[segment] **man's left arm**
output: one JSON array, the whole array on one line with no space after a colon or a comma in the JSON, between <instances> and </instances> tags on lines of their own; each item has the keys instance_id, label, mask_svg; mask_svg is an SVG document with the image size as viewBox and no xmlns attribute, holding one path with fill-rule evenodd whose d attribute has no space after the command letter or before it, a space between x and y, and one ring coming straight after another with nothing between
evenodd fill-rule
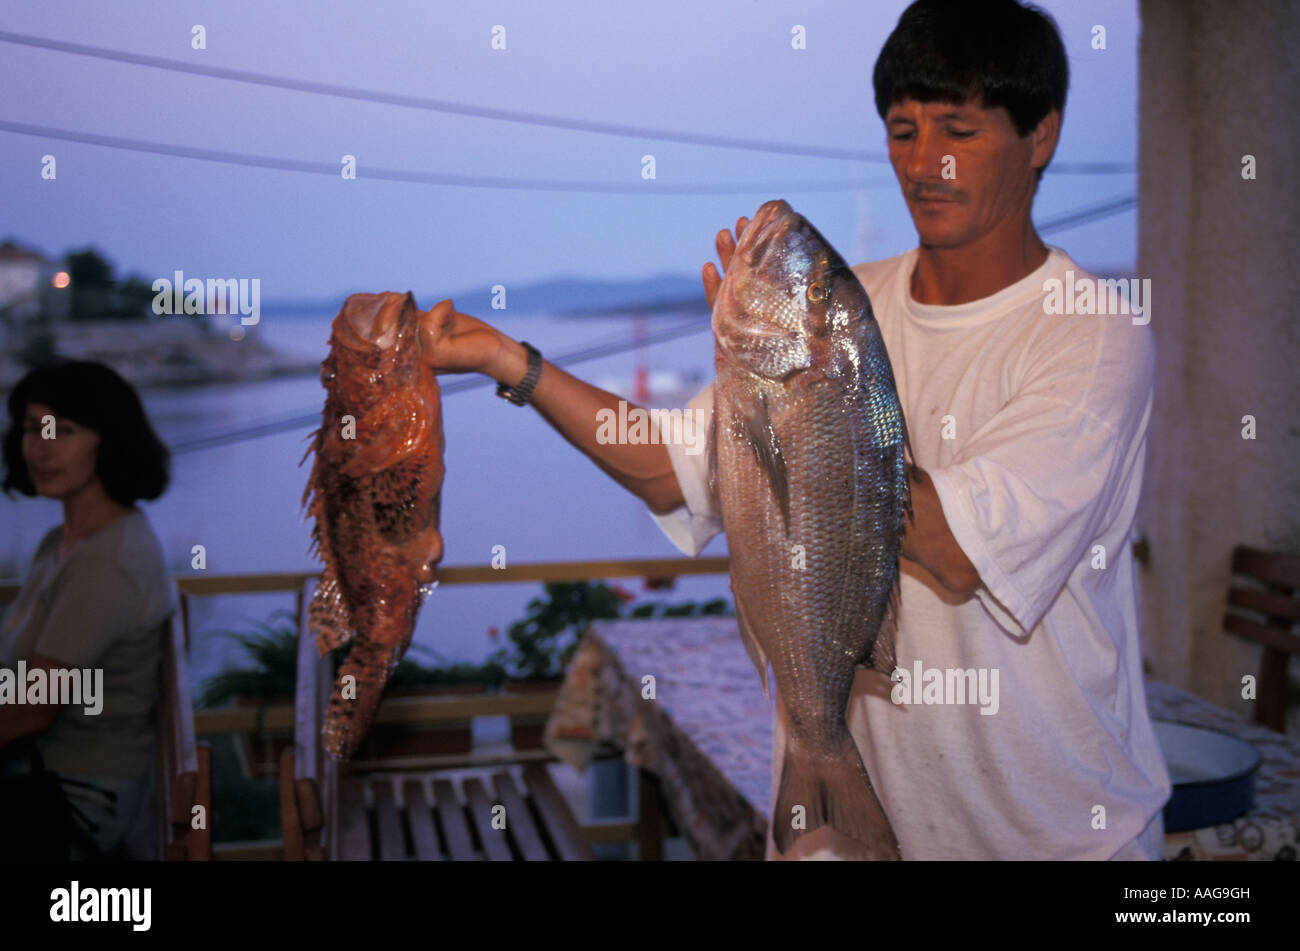
<instances>
[{"instance_id":1,"label":"man's left arm","mask_svg":"<svg viewBox=\"0 0 1300 951\"><path fill-rule=\"evenodd\" d=\"M981 581L977 570L958 543L949 526L933 482L918 466L913 472L910 482L913 518L906 522L900 552L901 556L921 565L947 590L966 599L973 596Z\"/></svg>"},{"instance_id":2,"label":"man's left arm","mask_svg":"<svg viewBox=\"0 0 1300 951\"><path fill-rule=\"evenodd\" d=\"M1026 633L1035 626L1078 565L1087 547L1114 530L1113 518L1135 500L1154 381L1154 345L1148 328L1126 322L1047 333L1029 356L1016 392L998 412L978 426L946 465L927 472L912 484L915 521L905 531L902 554L926 568L945 589L967 598L976 593L1000 617L1003 611Z\"/></svg>"}]
</instances>

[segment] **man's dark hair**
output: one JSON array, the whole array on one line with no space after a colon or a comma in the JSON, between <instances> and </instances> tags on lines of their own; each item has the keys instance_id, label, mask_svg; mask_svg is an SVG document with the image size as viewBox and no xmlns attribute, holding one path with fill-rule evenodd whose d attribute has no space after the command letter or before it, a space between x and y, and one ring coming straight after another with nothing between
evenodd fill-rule
<instances>
[{"instance_id":1,"label":"man's dark hair","mask_svg":"<svg viewBox=\"0 0 1300 951\"><path fill-rule=\"evenodd\" d=\"M951 102L963 104L976 99L986 108L1005 107L1020 137L1028 135L1052 109L1064 112L1069 80L1068 60L1053 17L1036 7L1009 0L917 0L904 11L876 61L873 78L876 108L883 121L892 104L908 98L923 102Z\"/></svg>"},{"instance_id":2,"label":"man's dark hair","mask_svg":"<svg viewBox=\"0 0 1300 951\"><path fill-rule=\"evenodd\" d=\"M68 361L30 371L18 382L8 397L10 425L3 442L3 458L6 470L2 488L7 495L15 491L34 497L36 490L22 454L24 416L30 403L50 405L56 416L67 418L100 434L95 471L109 497L119 504L128 506L140 499L156 499L168 486L170 453L152 428L136 390L117 373L103 364L86 361Z\"/></svg>"}]
</instances>

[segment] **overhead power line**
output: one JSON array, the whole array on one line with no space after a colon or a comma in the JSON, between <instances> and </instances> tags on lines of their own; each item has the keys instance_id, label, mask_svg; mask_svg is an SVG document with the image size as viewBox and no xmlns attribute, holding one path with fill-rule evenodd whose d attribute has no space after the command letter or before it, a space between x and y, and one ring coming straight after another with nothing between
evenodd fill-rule
<instances>
[{"instance_id":1,"label":"overhead power line","mask_svg":"<svg viewBox=\"0 0 1300 951\"><path fill-rule=\"evenodd\" d=\"M1125 196L1067 212L1041 223L1036 229L1040 235L1068 229L1097 220L1125 212L1137 206L1137 198L1135 194Z\"/></svg>"},{"instance_id":2,"label":"overhead power line","mask_svg":"<svg viewBox=\"0 0 1300 951\"><path fill-rule=\"evenodd\" d=\"M231 431L179 441L170 447L173 454L182 454L290 431L305 429L318 425L321 417L318 411ZM711 329L711 321L690 320L646 335L642 341L622 339L592 346L557 357L550 362L558 366L567 366L627 351L640 346L697 334ZM1130 195L1072 211L1048 220L1037 227L1039 234L1061 231L1086 223L1122 213L1136 206L1136 196ZM490 386L494 382L486 377L476 376L440 383L441 392L445 395Z\"/></svg>"},{"instance_id":3,"label":"overhead power line","mask_svg":"<svg viewBox=\"0 0 1300 951\"><path fill-rule=\"evenodd\" d=\"M128 64L322 96L493 120L621 137L670 141L684 144L809 157L888 164L888 156L883 152L791 143L631 125L505 109L292 78L239 69L188 62L0 30L0 41L4 42ZM1134 162L1055 162L1047 171L1065 174L1122 174L1135 172Z\"/></svg>"},{"instance_id":4,"label":"overhead power line","mask_svg":"<svg viewBox=\"0 0 1300 951\"><path fill-rule=\"evenodd\" d=\"M375 180L455 187L488 188L529 191L601 193L652 196L667 194L770 194L812 192L841 192L877 189L897 185L894 179L736 183L676 183L658 180L625 183L516 178L422 172L373 166L358 163L357 179ZM166 155L239 166L263 168L340 177L341 165L337 162L319 162L168 144L0 120L0 131L23 135L55 139L130 151Z\"/></svg>"},{"instance_id":5,"label":"overhead power line","mask_svg":"<svg viewBox=\"0 0 1300 951\"><path fill-rule=\"evenodd\" d=\"M320 410L283 419L226 432L182 440L168 446L173 455L177 455L289 431L300 430L318 426L322 420ZM557 366L569 366L628 351L637 347L683 337L711 330L711 320L694 319L646 334L642 340L627 341L625 338L584 348L547 360ZM443 395L447 395L496 385L494 381L484 376L473 376L446 382L443 376L438 387Z\"/></svg>"}]
</instances>

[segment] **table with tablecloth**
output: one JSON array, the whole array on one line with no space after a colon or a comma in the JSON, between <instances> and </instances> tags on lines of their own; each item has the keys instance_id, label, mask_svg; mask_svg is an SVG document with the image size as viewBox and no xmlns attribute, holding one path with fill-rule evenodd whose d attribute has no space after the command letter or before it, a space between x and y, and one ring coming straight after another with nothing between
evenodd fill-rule
<instances>
[{"instance_id":1,"label":"table with tablecloth","mask_svg":"<svg viewBox=\"0 0 1300 951\"><path fill-rule=\"evenodd\" d=\"M762 859L771 797L772 714L732 617L714 617L592 622L574 655L545 734L551 751L580 771L598 754L620 749L628 763L654 774L674 819L696 856L702 859ZM1151 716L1217 729L1253 743L1262 755L1253 809L1232 823L1166 835L1165 857L1169 859L1294 859L1300 847L1300 742L1248 722L1185 691L1148 678L1146 684Z\"/></svg>"}]
</instances>

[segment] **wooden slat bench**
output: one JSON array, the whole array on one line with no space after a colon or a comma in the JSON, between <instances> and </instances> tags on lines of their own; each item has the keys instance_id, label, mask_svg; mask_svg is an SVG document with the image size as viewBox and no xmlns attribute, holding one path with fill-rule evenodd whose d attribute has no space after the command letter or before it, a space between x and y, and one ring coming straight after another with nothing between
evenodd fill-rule
<instances>
[{"instance_id":1,"label":"wooden slat bench","mask_svg":"<svg viewBox=\"0 0 1300 951\"><path fill-rule=\"evenodd\" d=\"M346 834L343 858L383 861L423 860L480 861L558 861L593 860L592 849L543 763L532 763L520 768L522 776L510 768L457 774L435 772L422 774L374 773L354 778L350 784L362 794L351 802L351 836Z\"/></svg>"}]
</instances>

